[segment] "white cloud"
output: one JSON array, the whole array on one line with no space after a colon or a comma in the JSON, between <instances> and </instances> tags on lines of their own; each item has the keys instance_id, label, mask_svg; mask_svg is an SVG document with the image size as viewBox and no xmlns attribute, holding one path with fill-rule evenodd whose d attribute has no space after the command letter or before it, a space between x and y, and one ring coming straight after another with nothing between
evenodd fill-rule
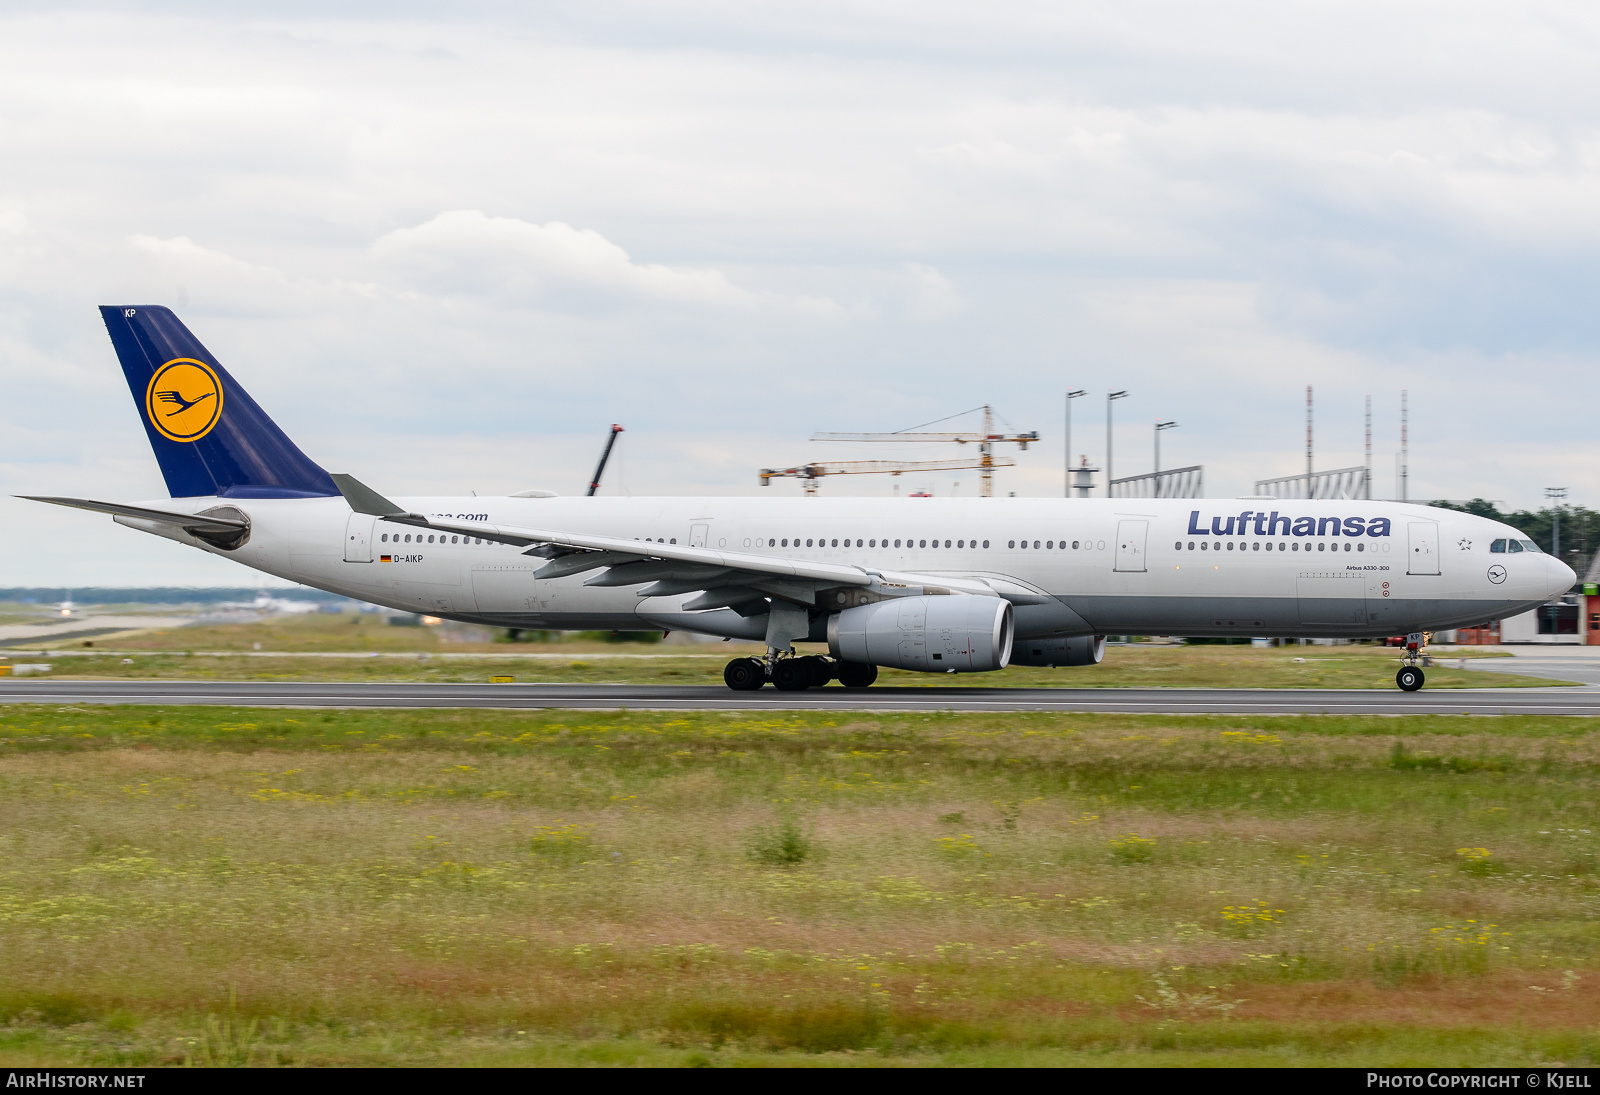
<instances>
[{"instance_id":1,"label":"white cloud","mask_svg":"<svg viewBox=\"0 0 1600 1095\"><path fill-rule=\"evenodd\" d=\"M444 212L417 227L394 230L373 243L372 254L388 268L435 293L488 296L523 304L584 296L611 301L648 301L718 307L746 307L759 301L757 296L732 284L721 271L635 263L627 251L598 232L558 222L536 224L514 218L489 216L475 209Z\"/></svg>"}]
</instances>

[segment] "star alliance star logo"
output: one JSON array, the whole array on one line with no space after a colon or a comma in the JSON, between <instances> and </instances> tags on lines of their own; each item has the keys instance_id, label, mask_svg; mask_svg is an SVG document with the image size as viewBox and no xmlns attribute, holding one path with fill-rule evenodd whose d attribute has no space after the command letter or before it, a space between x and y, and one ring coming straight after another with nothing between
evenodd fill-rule
<instances>
[{"instance_id":1,"label":"star alliance star logo","mask_svg":"<svg viewBox=\"0 0 1600 1095\"><path fill-rule=\"evenodd\" d=\"M1471 540L1464 538L1458 541L1458 546L1460 550L1465 551L1471 550L1472 544Z\"/></svg>"}]
</instances>

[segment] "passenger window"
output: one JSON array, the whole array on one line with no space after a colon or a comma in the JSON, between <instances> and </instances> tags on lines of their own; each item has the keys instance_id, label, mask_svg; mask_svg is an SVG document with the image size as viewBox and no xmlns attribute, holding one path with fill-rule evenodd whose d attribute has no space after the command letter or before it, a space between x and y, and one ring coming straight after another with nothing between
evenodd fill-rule
<instances>
[{"instance_id":1,"label":"passenger window","mask_svg":"<svg viewBox=\"0 0 1600 1095\"><path fill-rule=\"evenodd\" d=\"M1521 542L1525 550L1530 552L1541 553L1541 550L1535 542L1528 540L1523 540Z\"/></svg>"},{"instance_id":2,"label":"passenger window","mask_svg":"<svg viewBox=\"0 0 1600 1095\"><path fill-rule=\"evenodd\" d=\"M1524 550L1520 542L1514 539L1508 541L1508 551L1511 553L1519 553Z\"/></svg>"},{"instance_id":3,"label":"passenger window","mask_svg":"<svg viewBox=\"0 0 1600 1095\"><path fill-rule=\"evenodd\" d=\"M1196 546L1195 542L1189 542L1187 550L1195 550Z\"/></svg>"},{"instance_id":4,"label":"passenger window","mask_svg":"<svg viewBox=\"0 0 1600 1095\"><path fill-rule=\"evenodd\" d=\"M1013 549L1016 547L1016 543L1013 539L1013 541L1008 541L1008 548Z\"/></svg>"},{"instance_id":5,"label":"passenger window","mask_svg":"<svg viewBox=\"0 0 1600 1095\"><path fill-rule=\"evenodd\" d=\"M1182 542L1175 542L1174 549L1180 551L1184 548Z\"/></svg>"},{"instance_id":6,"label":"passenger window","mask_svg":"<svg viewBox=\"0 0 1600 1095\"><path fill-rule=\"evenodd\" d=\"M382 534L380 538L380 542L388 542L388 534Z\"/></svg>"},{"instance_id":7,"label":"passenger window","mask_svg":"<svg viewBox=\"0 0 1600 1095\"><path fill-rule=\"evenodd\" d=\"M1072 541L1072 550L1078 550L1080 545L1080 541Z\"/></svg>"},{"instance_id":8,"label":"passenger window","mask_svg":"<svg viewBox=\"0 0 1600 1095\"><path fill-rule=\"evenodd\" d=\"M1491 544L1489 549L1491 553L1506 553L1507 541L1504 539L1495 539Z\"/></svg>"},{"instance_id":9,"label":"passenger window","mask_svg":"<svg viewBox=\"0 0 1600 1095\"><path fill-rule=\"evenodd\" d=\"M1208 550L1209 546L1209 542L1202 541L1200 544L1200 547L1202 551Z\"/></svg>"},{"instance_id":10,"label":"passenger window","mask_svg":"<svg viewBox=\"0 0 1600 1095\"><path fill-rule=\"evenodd\" d=\"M1252 545L1252 550L1258 551L1262 548L1259 542L1257 542Z\"/></svg>"},{"instance_id":11,"label":"passenger window","mask_svg":"<svg viewBox=\"0 0 1600 1095\"><path fill-rule=\"evenodd\" d=\"M982 546L987 549L990 545L990 542L988 540L984 540Z\"/></svg>"}]
</instances>

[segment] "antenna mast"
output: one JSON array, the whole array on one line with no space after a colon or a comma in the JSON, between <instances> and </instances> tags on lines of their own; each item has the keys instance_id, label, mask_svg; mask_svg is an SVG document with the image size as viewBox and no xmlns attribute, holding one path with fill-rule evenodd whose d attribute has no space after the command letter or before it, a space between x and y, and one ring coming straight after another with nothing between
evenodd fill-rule
<instances>
[{"instance_id":1,"label":"antenna mast","mask_svg":"<svg viewBox=\"0 0 1600 1095\"><path fill-rule=\"evenodd\" d=\"M1313 447L1313 389L1312 385L1307 385L1306 392L1306 499L1314 498Z\"/></svg>"},{"instance_id":2,"label":"antenna mast","mask_svg":"<svg viewBox=\"0 0 1600 1095\"><path fill-rule=\"evenodd\" d=\"M1371 414L1371 395L1366 395L1365 400L1365 466L1366 470L1365 497L1369 501L1372 496L1372 437Z\"/></svg>"},{"instance_id":3,"label":"antenna mast","mask_svg":"<svg viewBox=\"0 0 1600 1095\"><path fill-rule=\"evenodd\" d=\"M1409 469L1408 440L1408 391L1403 389L1401 395L1401 480L1400 487L1401 501L1409 501L1408 487Z\"/></svg>"}]
</instances>

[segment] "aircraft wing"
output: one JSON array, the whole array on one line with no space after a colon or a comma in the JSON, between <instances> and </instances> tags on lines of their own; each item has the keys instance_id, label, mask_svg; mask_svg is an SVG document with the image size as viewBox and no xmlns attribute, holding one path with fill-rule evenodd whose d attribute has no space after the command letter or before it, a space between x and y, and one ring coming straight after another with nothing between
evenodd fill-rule
<instances>
[{"instance_id":1,"label":"aircraft wing","mask_svg":"<svg viewBox=\"0 0 1600 1095\"><path fill-rule=\"evenodd\" d=\"M891 572L854 566L538 528L485 524L407 512L346 474L333 474L334 481L355 510L391 522L464 535L527 548L525 553L550 559L533 577L549 579L602 570L584 584L596 586L640 586L639 597L665 596L699 592L700 596L684 604L686 611L741 606L769 597L812 606L828 602L823 593L834 590L840 604L860 603L843 592L851 588L882 589L887 595L928 594L964 594L1003 597L1016 603L1040 603L1048 598L1004 580Z\"/></svg>"},{"instance_id":2,"label":"aircraft wing","mask_svg":"<svg viewBox=\"0 0 1600 1095\"><path fill-rule=\"evenodd\" d=\"M179 513L121 504L74 498L42 496L16 496L21 498L98 512L181 526L187 529L197 529L214 532L241 531L249 528L248 521L209 515Z\"/></svg>"}]
</instances>

